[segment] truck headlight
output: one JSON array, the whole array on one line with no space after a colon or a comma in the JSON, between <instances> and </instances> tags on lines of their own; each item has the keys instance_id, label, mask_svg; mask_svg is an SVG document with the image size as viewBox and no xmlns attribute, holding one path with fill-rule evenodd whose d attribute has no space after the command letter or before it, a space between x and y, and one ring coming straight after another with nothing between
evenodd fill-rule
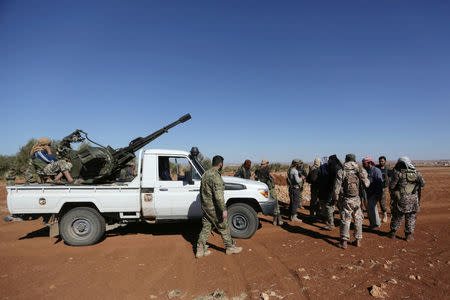
<instances>
[{"instance_id":1,"label":"truck headlight","mask_svg":"<svg viewBox=\"0 0 450 300\"><path fill-rule=\"evenodd\" d=\"M266 198L270 197L269 196L269 191L266 189L262 190L259 190L260 194L264 196Z\"/></svg>"}]
</instances>

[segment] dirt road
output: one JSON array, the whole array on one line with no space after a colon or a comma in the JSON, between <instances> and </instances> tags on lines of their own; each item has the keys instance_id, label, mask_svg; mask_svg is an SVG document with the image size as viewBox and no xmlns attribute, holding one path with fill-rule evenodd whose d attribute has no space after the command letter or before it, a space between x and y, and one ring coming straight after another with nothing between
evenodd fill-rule
<instances>
[{"instance_id":1,"label":"dirt road","mask_svg":"<svg viewBox=\"0 0 450 300\"><path fill-rule=\"evenodd\" d=\"M273 299L321 299L342 298L359 299L371 297L367 288L384 283L383 288L390 299L446 299L450 291L450 201L450 168L427 168L421 170L427 184L423 192L422 210L419 214L414 241L408 243L401 239L392 240L387 238L388 224L383 224L379 231L367 232L367 218L364 223L365 230L362 249L351 246L345 251L335 247L339 234L338 228L331 232L323 230L324 225L308 218L306 210L301 210L305 222L299 225L287 222L283 228L271 226L270 218L261 218L261 227L250 240L237 240L238 245L244 247L243 254L232 256L225 255L221 239L217 234L210 238L212 255L201 259L194 259L194 245L201 225L197 223L190 224L130 225L110 231L104 241L96 245L87 247L71 247L56 239L47 238L48 230L39 220L27 222L10 223L0 222L0 299L169 299L191 299L210 294L217 289L223 290L230 299L260 299L263 292ZM7 214L5 199L4 181L0 191L0 213ZM403 238L403 227L398 233ZM336 225L339 217L336 213Z\"/></svg>"}]
</instances>

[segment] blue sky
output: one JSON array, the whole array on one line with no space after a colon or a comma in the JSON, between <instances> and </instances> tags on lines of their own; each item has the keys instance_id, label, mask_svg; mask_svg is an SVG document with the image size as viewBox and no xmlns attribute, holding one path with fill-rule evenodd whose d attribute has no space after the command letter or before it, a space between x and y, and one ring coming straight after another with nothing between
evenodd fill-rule
<instances>
[{"instance_id":1,"label":"blue sky","mask_svg":"<svg viewBox=\"0 0 450 300\"><path fill-rule=\"evenodd\" d=\"M277 1L0 1L0 95L3 128L1 135L0 154L14 154L31 138L48 137L58 140L78 128L87 131L92 139L115 148L124 146L135 137L146 135L189 112L192 120L175 128L149 146L155 148L188 149L195 144L208 157L221 153L230 164L249 158L256 162L265 156L271 161L286 162L297 157L311 162L314 157L336 154L341 157L350 152L361 158L366 155L377 157L384 153L390 161L407 154L413 159L450 159L450 120L450 1L440 1Z\"/></svg>"}]
</instances>

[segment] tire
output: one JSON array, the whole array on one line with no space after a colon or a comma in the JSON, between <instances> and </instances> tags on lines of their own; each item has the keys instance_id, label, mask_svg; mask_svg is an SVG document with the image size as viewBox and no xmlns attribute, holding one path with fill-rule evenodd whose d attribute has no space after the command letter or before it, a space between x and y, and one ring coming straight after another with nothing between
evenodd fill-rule
<instances>
[{"instance_id":1,"label":"tire","mask_svg":"<svg viewBox=\"0 0 450 300\"><path fill-rule=\"evenodd\" d=\"M96 243L104 236L105 230L105 221L98 211L89 207L77 207L67 212L62 218L59 225L60 234L65 243L72 246L88 246Z\"/></svg>"},{"instance_id":2,"label":"tire","mask_svg":"<svg viewBox=\"0 0 450 300\"><path fill-rule=\"evenodd\" d=\"M228 221L230 228L231 236L235 238L247 239L253 236L257 229L259 224L259 220L255 211L252 207L246 204L242 203L237 203L232 205L228 209Z\"/></svg>"}]
</instances>

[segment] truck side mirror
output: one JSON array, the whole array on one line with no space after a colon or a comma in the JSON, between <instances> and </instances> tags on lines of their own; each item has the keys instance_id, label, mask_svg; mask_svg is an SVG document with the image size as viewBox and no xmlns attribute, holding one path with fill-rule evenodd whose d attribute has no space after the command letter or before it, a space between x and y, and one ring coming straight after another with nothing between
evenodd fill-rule
<instances>
[{"instance_id":1,"label":"truck side mirror","mask_svg":"<svg viewBox=\"0 0 450 300\"><path fill-rule=\"evenodd\" d=\"M186 181L189 185L193 185L194 183L194 181L192 179L192 171L185 171L184 181Z\"/></svg>"}]
</instances>

